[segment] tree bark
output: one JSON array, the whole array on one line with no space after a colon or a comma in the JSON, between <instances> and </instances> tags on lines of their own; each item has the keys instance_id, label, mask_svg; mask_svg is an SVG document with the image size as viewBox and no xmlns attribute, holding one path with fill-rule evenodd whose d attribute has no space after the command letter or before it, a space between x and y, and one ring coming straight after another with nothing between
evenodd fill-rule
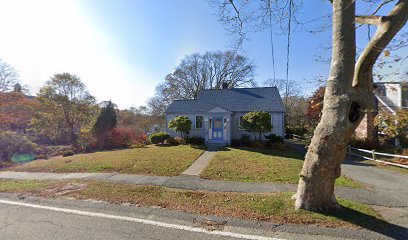
<instances>
[{"instance_id":1,"label":"tree bark","mask_svg":"<svg viewBox=\"0 0 408 240\"><path fill-rule=\"evenodd\" d=\"M333 46L331 70L327 83L321 120L316 129L307 153L301 173L297 192L294 196L296 209L303 209L315 211L337 209L338 205L334 193L335 179L341 175L341 163L346 155L347 144L355 129L363 118L365 112L373 110L374 103L371 89L372 81L372 68L380 53L404 25L408 16L407 0L400 0L388 16L375 18L375 23L378 27L377 33L363 52L355 65L355 20L365 23L366 18L355 17L355 0L333 0ZM372 24L372 17L370 20L367 24Z\"/></svg>"},{"instance_id":2,"label":"tree bark","mask_svg":"<svg viewBox=\"0 0 408 240\"><path fill-rule=\"evenodd\" d=\"M338 207L334 194L334 183L336 178L340 176L340 164L346 153L346 146L349 138L353 132L352 125L348 117L352 99L350 91L354 73L355 60L355 28L354 24L355 8L355 4L354 0L335 0L333 3L333 34L332 39L333 45L331 69L325 92L323 108L321 120L316 129L307 153L305 158L305 162L301 171L295 205L295 209L320 210L326 210Z\"/></svg>"}]
</instances>

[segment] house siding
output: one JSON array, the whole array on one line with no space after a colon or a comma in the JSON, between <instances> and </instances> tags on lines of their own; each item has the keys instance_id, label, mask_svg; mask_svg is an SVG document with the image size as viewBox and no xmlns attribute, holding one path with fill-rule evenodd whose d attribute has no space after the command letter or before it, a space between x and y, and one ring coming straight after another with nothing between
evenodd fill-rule
<instances>
[{"instance_id":1,"label":"house siding","mask_svg":"<svg viewBox=\"0 0 408 240\"><path fill-rule=\"evenodd\" d=\"M233 112L230 116L230 113L214 113L208 112L206 113L191 113L187 114L179 113L167 113L165 119L166 117L166 131L171 137L176 137L181 135L168 128L169 121L177 116L187 116L192 122L192 128L189 136L195 136L205 138L207 141L208 137L208 117L218 116L228 118L231 120L226 124L228 124L227 128L231 128L229 133L227 130L226 141L229 145L231 139L240 139L242 135L246 134L251 136L252 139L254 134L238 128L238 117L246 114L248 112ZM271 132L266 133L262 133L261 140L265 140L264 136L272 133L282 137L284 136L284 113L280 112L268 112L271 116L272 125L273 127ZM207 121L204 120L203 129L195 129L195 116L203 116Z\"/></svg>"},{"instance_id":2,"label":"house siding","mask_svg":"<svg viewBox=\"0 0 408 240\"><path fill-rule=\"evenodd\" d=\"M196 129L195 126L195 116L204 116L204 114L202 113L188 114L184 114L181 113L177 114L166 114L166 118L165 116L166 122L166 134L167 132L170 136L175 137L180 136L180 134L168 128L168 125L169 121L177 116L186 116L191 120L192 124L192 127L189 136L195 136L204 138L205 137L204 122L203 125L203 129Z\"/></svg>"}]
</instances>

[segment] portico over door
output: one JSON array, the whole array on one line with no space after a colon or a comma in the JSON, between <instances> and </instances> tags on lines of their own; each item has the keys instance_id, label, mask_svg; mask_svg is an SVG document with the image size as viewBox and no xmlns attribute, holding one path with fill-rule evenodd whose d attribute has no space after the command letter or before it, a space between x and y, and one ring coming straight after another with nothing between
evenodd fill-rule
<instances>
[{"instance_id":1,"label":"portico over door","mask_svg":"<svg viewBox=\"0 0 408 240\"><path fill-rule=\"evenodd\" d=\"M207 130L206 137L206 141L208 140L211 142L229 144L230 142L230 126L229 121L231 117L232 112L229 111L220 107L215 107L205 113L205 122L206 122L205 126Z\"/></svg>"}]
</instances>

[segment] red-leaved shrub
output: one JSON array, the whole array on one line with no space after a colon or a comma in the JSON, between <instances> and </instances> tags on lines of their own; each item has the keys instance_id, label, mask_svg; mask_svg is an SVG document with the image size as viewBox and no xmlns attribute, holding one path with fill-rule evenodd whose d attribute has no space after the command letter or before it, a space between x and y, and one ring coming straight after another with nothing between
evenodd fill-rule
<instances>
[{"instance_id":1,"label":"red-leaved shrub","mask_svg":"<svg viewBox=\"0 0 408 240\"><path fill-rule=\"evenodd\" d=\"M147 138L146 134L142 131L138 129L129 127L117 127L114 129L109 133L107 135L105 142L105 146L103 146L107 149L122 148L128 148L135 145L141 145L145 143L147 139Z\"/></svg>"}]
</instances>

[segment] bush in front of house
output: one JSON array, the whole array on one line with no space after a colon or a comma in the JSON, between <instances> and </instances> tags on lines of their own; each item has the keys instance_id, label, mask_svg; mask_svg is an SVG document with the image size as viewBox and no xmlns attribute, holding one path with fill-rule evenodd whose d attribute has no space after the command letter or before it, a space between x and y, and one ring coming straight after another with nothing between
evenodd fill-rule
<instances>
[{"instance_id":1,"label":"bush in front of house","mask_svg":"<svg viewBox=\"0 0 408 240\"><path fill-rule=\"evenodd\" d=\"M278 136L275 134L271 134L263 136L268 140L269 143L284 143L284 139L282 137Z\"/></svg>"},{"instance_id":2,"label":"bush in front of house","mask_svg":"<svg viewBox=\"0 0 408 240\"><path fill-rule=\"evenodd\" d=\"M170 138L170 135L166 133L162 132L157 133L153 134L152 134L149 139L152 144L164 144L166 140Z\"/></svg>"},{"instance_id":3,"label":"bush in front of house","mask_svg":"<svg viewBox=\"0 0 408 240\"><path fill-rule=\"evenodd\" d=\"M267 147L268 147L282 151L284 151L288 150L288 147L285 145L284 140L283 138L274 134L270 134L263 136L269 141L264 145Z\"/></svg>"},{"instance_id":4,"label":"bush in front of house","mask_svg":"<svg viewBox=\"0 0 408 240\"><path fill-rule=\"evenodd\" d=\"M187 144L194 145L204 145L205 141L205 139L201 137L195 136L191 137L187 137L186 140Z\"/></svg>"},{"instance_id":5,"label":"bush in front of house","mask_svg":"<svg viewBox=\"0 0 408 240\"><path fill-rule=\"evenodd\" d=\"M267 112L259 111L255 111L253 112L249 112L242 117L242 127L248 132L252 132L254 135L255 141L257 140L256 137L258 134L258 140L260 143L261 139L261 134L264 133L269 132L272 130L271 117L269 113Z\"/></svg>"},{"instance_id":6,"label":"bush in front of house","mask_svg":"<svg viewBox=\"0 0 408 240\"><path fill-rule=\"evenodd\" d=\"M240 146L240 140L238 139L231 139L231 147L235 148L239 148Z\"/></svg>"},{"instance_id":7,"label":"bush in front of house","mask_svg":"<svg viewBox=\"0 0 408 240\"><path fill-rule=\"evenodd\" d=\"M177 140L178 145L186 145L187 143L186 138L176 137L175 138L176 142Z\"/></svg>"},{"instance_id":8,"label":"bush in front of house","mask_svg":"<svg viewBox=\"0 0 408 240\"><path fill-rule=\"evenodd\" d=\"M173 137L170 137L164 141L164 144L168 145L175 146L179 145L179 141Z\"/></svg>"},{"instance_id":9,"label":"bush in front of house","mask_svg":"<svg viewBox=\"0 0 408 240\"><path fill-rule=\"evenodd\" d=\"M4 132L0 132L0 150L1 148L0 157L0 162L3 162L10 161L13 155L16 154L28 154L37 153L40 149L37 144L34 143L28 138L24 135L16 133L17 132L7 131L2 131Z\"/></svg>"},{"instance_id":10,"label":"bush in front of house","mask_svg":"<svg viewBox=\"0 0 408 240\"><path fill-rule=\"evenodd\" d=\"M188 117L184 116L178 116L174 118L170 120L170 121L168 124L169 129L170 129L178 133L180 133L182 138L186 137L190 132L192 123L190 119Z\"/></svg>"},{"instance_id":11,"label":"bush in front of house","mask_svg":"<svg viewBox=\"0 0 408 240\"><path fill-rule=\"evenodd\" d=\"M245 134L243 135L242 135L239 142L239 146L242 147L250 147L251 145L251 136L246 134Z\"/></svg>"}]
</instances>

